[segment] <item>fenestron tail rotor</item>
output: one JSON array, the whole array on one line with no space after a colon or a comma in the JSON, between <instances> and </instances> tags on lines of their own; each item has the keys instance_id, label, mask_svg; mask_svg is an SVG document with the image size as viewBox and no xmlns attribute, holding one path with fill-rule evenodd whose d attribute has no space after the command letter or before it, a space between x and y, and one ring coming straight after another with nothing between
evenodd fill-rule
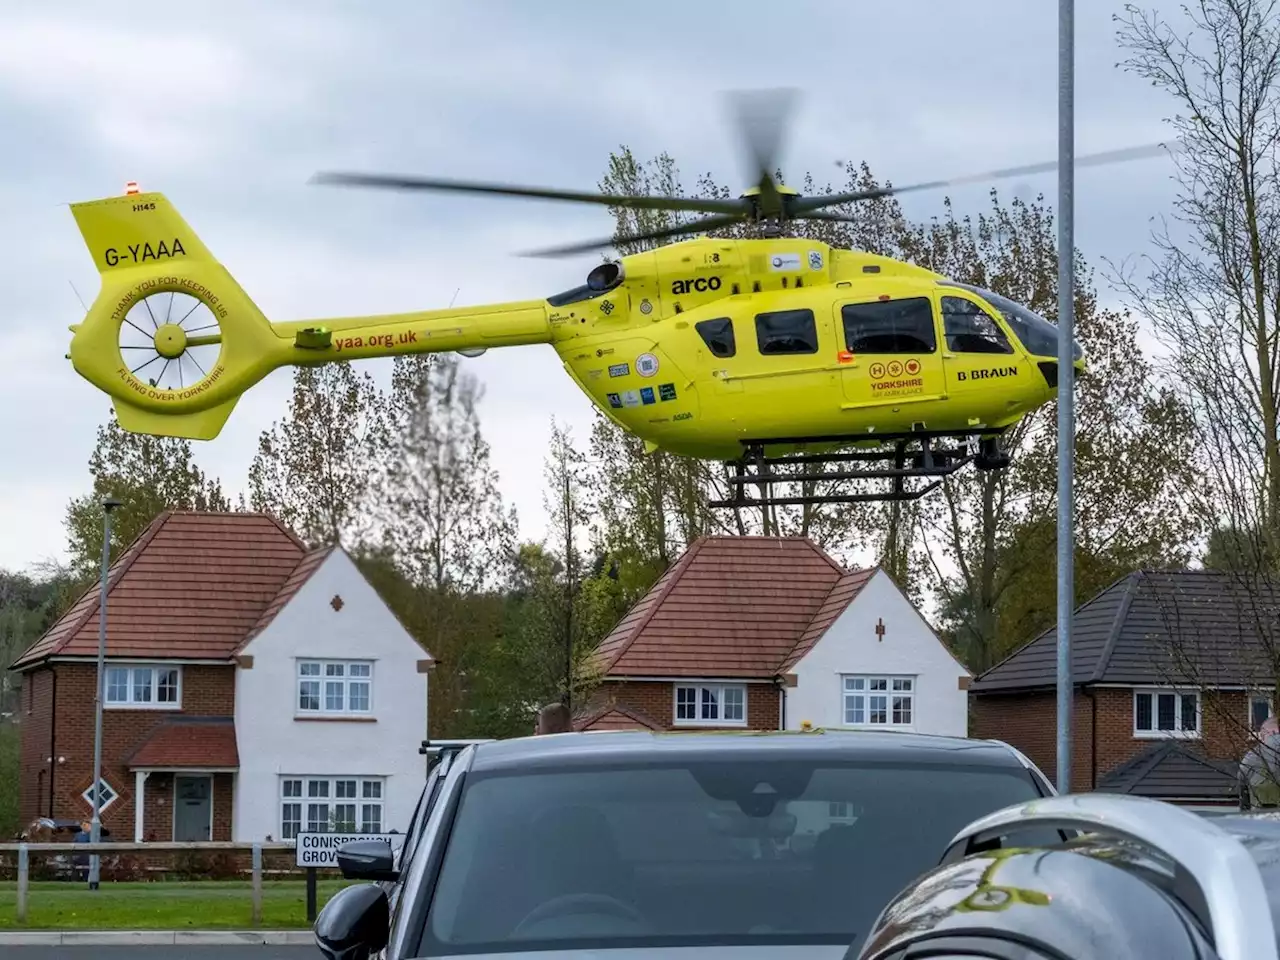
<instances>
[{"instance_id":1,"label":"fenestron tail rotor","mask_svg":"<svg viewBox=\"0 0 1280 960\"><path fill-rule=\"evenodd\" d=\"M118 344L123 362L133 376L159 390L185 390L205 379L217 363L222 344L222 329L217 317L203 301L185 293L166 291L144 297L132 306L121 322Z\"/></svg>"},{"instance_id":2,"label":"fenestron tail rotor","mask_svg":"<svg viewBox=\"0 0 1280 960\"><path fill-rule=\"evenodd\" d=\"M806 198L778 184L775 177L787 127L799 92L785 89L731 92L726 99L737 129L751 185L739 198L640 197L504 184L409 176L335 172L315 174L312 183L414 191L453 192L583 203L612 207L708 214L702 218L677 226L663 227L622 237L613 236L523 253L524 256L566 256L614 246L704 233L742 222L760 223L766 232L775 234L782 223L792 220L850 221L852 216L826 209L918 191L995 181L1056 170L1056 160L894 187ZM1176 141L1128 148L1077 157L1075 167L1090 167L1135 160L1181 151L1182 145Z\"/></svg>"}]
</instances>

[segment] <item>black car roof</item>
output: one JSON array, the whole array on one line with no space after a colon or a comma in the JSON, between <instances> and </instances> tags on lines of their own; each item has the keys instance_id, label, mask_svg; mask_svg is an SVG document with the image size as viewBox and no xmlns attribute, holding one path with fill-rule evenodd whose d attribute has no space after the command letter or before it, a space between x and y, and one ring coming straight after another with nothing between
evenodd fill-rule
<instances>
[{"instance_id":1,"label":"black car roof","mask_svg":"<svg viewBox=\"0 0 1280 960\"><path fill-rule=\"evenodd\" d=\"M1024 764L1013 750L1000 742L934 735L891 732L818 729L810 731L610 731L539 735L477 744L469 767L475 772L484 772L616 763L665 763L725 757L727 753L740 758L822 760L909 761L924 764L960 763L992 767L1023 768Z\"/></svg>"}]
</instances>

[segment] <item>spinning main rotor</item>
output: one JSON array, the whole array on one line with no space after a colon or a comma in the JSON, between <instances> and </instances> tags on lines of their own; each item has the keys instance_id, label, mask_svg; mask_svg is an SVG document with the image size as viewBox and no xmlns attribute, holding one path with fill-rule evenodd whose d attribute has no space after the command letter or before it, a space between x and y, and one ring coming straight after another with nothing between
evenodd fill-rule
<instances>
[{"instance_id":1,"label":"spinning main rotor","mask_svg":"<svg viewBox=\"0 0 1280 960\"><path fill-rule=\"evenodd\" d=\"M761 236L778 236L789 221L853 222L854 217L827 209L911 192L987 182L1057 170L1057 160L896 187L892 186L809 198L779 183L776 174L784 135L797 94L793 88L732 93L728 97L752 186L734 199L634 196L415 176L344 172L321 172L312 177L312 183L412 191L452 192L564 201L622 208L708 214L700 219L664 228L530 251L525 256L552 257L571 255L642 241L661 241L708 232L741 223L755 224ZM1076 157L1076 167L1096 166L1150 157L1165 152L1181 152L1182 144L1172 141Z\"/></svg>"}]
</instances>

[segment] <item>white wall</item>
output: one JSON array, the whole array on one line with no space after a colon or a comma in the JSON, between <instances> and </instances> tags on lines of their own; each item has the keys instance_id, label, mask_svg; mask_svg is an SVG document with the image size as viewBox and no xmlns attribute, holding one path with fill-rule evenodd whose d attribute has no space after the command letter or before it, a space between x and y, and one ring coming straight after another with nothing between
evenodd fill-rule
<instances>
[{"instance_id":1,"label":"white wall","mask_svg":"<svg viewBox=\"0 0 1280 960\"><path fill-rule=\"evenodd\" d=\"M954 658L884 571L878 571L817 643L796 666L797 685L786 689L786 727L797 730L806 719L815 726L844 727L842 674L887 674L916 676L913 732L967 737L967 691L959 689L959 679L970 673ZM874 629L881 618L886 630L882 641ZM876 726L869 729L904 729Z\"/></svg>"},{"instance_id":2,"label":"white wall","mask_svg":"<svg viewBox=\"0 0 1280 960\"><path fill-rule=\"evenodd\" d=\"M280 776L386 776L383 829L405 830L424 782L426 758L417 753L427 733L427 674L417 672L417 663L429 655L410 637L346 554L335 549L266 628L241 653L254 658L250 669L236 669L235 718L240 766L236 784L233 831L236 842L251 842L269 836L280 840ZM372 714L376 721L297 720L296 658L373 659ZM338 612L330 605L335 594L344 601Z\"/></svg>"}]
</instances>

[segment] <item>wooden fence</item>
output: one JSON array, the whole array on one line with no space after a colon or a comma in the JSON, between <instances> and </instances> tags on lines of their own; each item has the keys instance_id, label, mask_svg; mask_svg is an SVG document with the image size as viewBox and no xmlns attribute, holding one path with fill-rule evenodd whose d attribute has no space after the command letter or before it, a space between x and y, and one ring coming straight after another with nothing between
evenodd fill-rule
<instances>
[{"instance_id":1,"label":"wooden fence","mask_svg":"<svg viewBox=\"0 0 1280 960\"><path fill-rule=\"evenodd\" d=\"M252 921L255 926L261 923L262 911L262 892L264 851L295 851L295 842L281 842L235 843L231 842L116 842L84 843L59 842L55 843L0 843L0 854L16 854L17 904L17 919L20 924L26 922L30 880L30 857L33 852L38 855L46 854L71 853L82 856L97 854L122 853L145 854L210 853L249 854L250 864L252 907Z\"/></svg>"}]
</instances>

